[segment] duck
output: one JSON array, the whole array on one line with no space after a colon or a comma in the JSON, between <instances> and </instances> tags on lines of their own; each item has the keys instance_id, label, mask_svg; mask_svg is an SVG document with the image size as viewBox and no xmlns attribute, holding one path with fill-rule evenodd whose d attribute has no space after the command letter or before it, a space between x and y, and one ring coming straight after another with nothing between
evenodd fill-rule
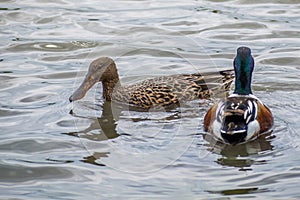
<instances>
[{"instance_id":1,"label":"duck","mask_svg":"<svg viewBox=\"0 0 300 200\"><path fill-rule=\"evenodd\" d=\"M204 130L212 135L216 139L224 143L234 145L248 142L257 138L265 133L271 132L274 121L271 110L260 100L254 95L253 95L251 87L252 75L254 68L254 59L251 53L251 48L242 46L237 49L237 53L233 63L234 66L235 78L234 86L235 84L234 92L226 98L220 100L210 107L204 118Z\"/></svg>"},{"instance_id":2,"label":"duck","mask_svg":"<svg viewBox=\"0 0 300 200\"><path fill-rule=\"evenodd\" d=\"M211 72L203 74L198 73L190 74L178 74L151 78L129 85L121 85L116 64L112 58L106 57L101 57L91 62L87 73L82 83L73 93L69 98L70 102L76 101L83 98L89 89L98 82L102 82L102 96L105 101L111 101L123 104L128 104L134 107L148 110L153 107L161 107L178 106L182 102L198 99L207 99L214 95L223 93L229 90L230 86L234 79L234 73L233 69L223 70L224 71Z\"/></svg>"}]
</instances>

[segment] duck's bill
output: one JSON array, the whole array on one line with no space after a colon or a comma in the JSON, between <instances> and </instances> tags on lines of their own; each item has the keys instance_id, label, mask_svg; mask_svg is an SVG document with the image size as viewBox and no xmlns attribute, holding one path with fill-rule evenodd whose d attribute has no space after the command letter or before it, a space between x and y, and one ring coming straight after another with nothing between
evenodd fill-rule
<instances>
[{"instance_id":1,"label":"duck's bill","mask_svg":"<svg viewBox=\"0 0 300 200\"><path fill-rule=\"evenodd\" d=\"M69 101L72 102L83 98L86 94L89 89L97 82L96 80L91 78L90 76L86 76L84 80L77 90L69 97Z\"/></svg>"}]
</instances>

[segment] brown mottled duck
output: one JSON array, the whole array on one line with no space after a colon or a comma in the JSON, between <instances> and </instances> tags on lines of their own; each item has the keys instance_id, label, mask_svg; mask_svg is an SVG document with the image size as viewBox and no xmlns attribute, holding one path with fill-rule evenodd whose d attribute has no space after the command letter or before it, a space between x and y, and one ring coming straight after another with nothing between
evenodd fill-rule
<instances>
[{"instance_id":1,"label":"brown mottled duck","mask_svg":"<svg viewBox=\"0 0 300 200\"><path fill-rule=\"evenodd\" d=\"M107 101L111 101L129 104L129 105L144 109L148 109L152 107L160 106L164 107L173 106L178 106L180 102L189 101L197 99L206 99L216 94L223 93L228 90L234 78L234 73L233 69L203 74L196 73L194 74L181 74L157 77L145 80L131 85L121 86L118 73L115 62L110 58L104 56L93 61L90 65L87 73L82 83L76 91L69 98L70 102L83 98L88 90L97 82L102 82L103 93L103 98Z\"/></svg>"}]
</instances>

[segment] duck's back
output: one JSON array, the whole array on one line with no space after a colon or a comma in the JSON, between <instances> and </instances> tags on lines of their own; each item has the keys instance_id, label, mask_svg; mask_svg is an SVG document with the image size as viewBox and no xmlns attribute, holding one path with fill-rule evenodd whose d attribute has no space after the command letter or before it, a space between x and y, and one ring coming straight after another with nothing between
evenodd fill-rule
<instances>
[{"instance_id":1,"label":"duck's back","mask_svg":"<svg viewBox=\"0 0 300 200\"><path fill-rule=\"evenodd\" d=\"M217 93L224 92L228 89L234 77L233 70L227 70L216 73L196 74L186 74L174 75L151 78L135 84L126 86L122 86L115 88L111 100L137 106L143 108L149 108L153 106L169 106L178 105L182 101L189 101L200 98L204 99L208 98Z\"/></svg>"}]
</instances>

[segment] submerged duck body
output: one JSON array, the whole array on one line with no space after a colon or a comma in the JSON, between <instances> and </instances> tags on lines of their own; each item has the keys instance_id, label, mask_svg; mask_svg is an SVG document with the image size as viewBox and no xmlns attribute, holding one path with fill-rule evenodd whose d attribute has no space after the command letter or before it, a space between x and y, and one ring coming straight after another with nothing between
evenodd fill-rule
<instances>
[{"instance_id":1,"label":"submerged duck body","mask_svg":"<svg viewBox=\"0 0 300 200\"><path fill-rule=\"evenodd\" d=\"M209 132L216 138L226 143L235 144L246 142L252 140L269 131L270 131L273 125L273 117L270 109L255 96L252 94L251 85L252 74L254 67L254 60L251 54L250 48L246 47L241 47L237 49L237 55L234 61L235 77L235 92L227 98L223 99L211 107L206 114L204 120L204 130Z\"/></svg>"},{"instance_id":2,"label":"submerged duck body","mask_svg":"<svg viewBox=\"0 0 300 200\"><path fill-rule=\"evenodd\" d=\"M150 107L161 106L165 107L178 105L182 101L188 101L196 99L205 99L219 93L223 93L228 90L234 78L234 74L233 70L226 70L218 72L202 74L182 74L158 77L153 78L142 81L135 84L123 86L120 85L117 69L114 61L110 58L106 57L102 57L95 60L91 63L87 74L79 88L73 93L69 99L71 102L83 98L88 90L97 82L102 82L103 94L103 98L108 101L113 101L134 106L140 108L149 109Z\"/></svg>"}]
</instances>

